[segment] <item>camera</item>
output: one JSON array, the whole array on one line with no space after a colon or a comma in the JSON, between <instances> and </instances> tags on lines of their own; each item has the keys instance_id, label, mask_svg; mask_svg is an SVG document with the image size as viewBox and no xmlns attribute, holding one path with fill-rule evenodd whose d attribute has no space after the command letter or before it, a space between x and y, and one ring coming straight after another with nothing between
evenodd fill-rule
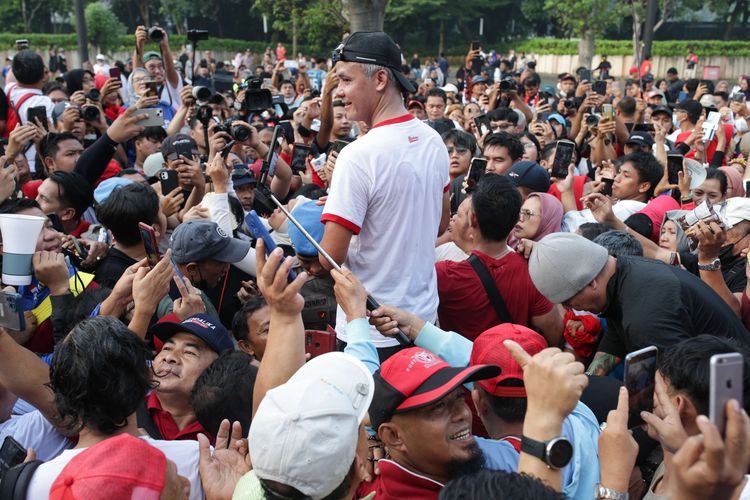
<instances>
[{"instance_id":1,"label":"camera","mask_svg":"<svg viewBox=\"0 0 750 500\"><path fill-rule=\"evenodd\" d=\"M197 108L196 113L196 119L203 124L204 127L208 127L208 124L211 120L213 116L213 112L212 108L208 105L202 105Z\"/></svg>"},{"instance_id":2,"label":"camera","mask_svg":"<svg viewBox=\"0 0 750 500\"><path fill-rule=\"evenodd\" d=\"M156 26L153 26L148 29L148 36L153 42L160 43L163 39L166 33L162 29Z\"/></svg>"},{"instance_id":3,"label":"camera","mask_svg":"<svg viewBox=\"0 0 750 500\"><path fill-rule=\"evenodd\" d=\"M259 111L268 109L273 107L273 99L270 90L261 88L263 81L259 78L253 78L246 81L247 87L245 94L245 98L242 104L243 111Z\"/></svg>"},{"instance_id":4,"label":"camera","mask_svg":"<svg viewBox=\"0 0 750 500\"><path fill-rule=\"evenodd\" d=\"M101 93L98 89L94 88L91 88L85 95L86 98L93 101L99 101L101 97Z\"/></svg>"},{"instance_id":5,"label":"camera","mask_svg":"<svg viewBox=\"0 0 750 500\"><path fill-rule=\"evenodd\" d=\"M191 29L187 31L187 39L192 42L195 42L201 40L207 40L209 37L208 30L203 30Z\"/></svg>"},{"instance_id":6,"label":"camera","mask_svg":"<svg viewBox=\"0 0 750 500\"><path fill-rule=\"evenodd\" d=\"M505 78L500 81L500 90L505 92L509 91L516 90L517 86L517 85L516 81L512 78Z\"/></svg>"},{"instance_id":7,"label":"camera","mask_svg":"<svg viewBox=\"0 0 750 500\"><path fill-rule=\"evenodd\" d=\"M238 126L240 125L234 126L232 124L233 120L230 119L216 126L213 128L214 133L224 132L230 135L232 139L241 142L247 141L250 137L251 133L246 127Z\"/></svg>"},{"instance_id":8,"label":"camera","mask_svg":"<svg viewBox=\"0 0 750 500\"><path fill-rule=\"evenodd\" d=\"M100 118L100 111L96 106L92 105L86 105L81 108L80 113L82 119L86 121L98 121Z\"/></svg>"},{"instance_id":9,"label":"camera","mask_svg":"<svg viewBox=\"0 0 750 500\"><path fill-rule=\"evenodd\" d=\"M569 109L575 107L575 101L572 99L568 98L569 99L565 99L563 102L564 107Z\"/></svg>"},{"instance_id":10,"label":"camera","mask_svg":"<svg viewBox=\"0 0 750 500\"><path fill-rule=\"evenodd\" d=\"M193 97L199 102L206 102L210 99L213 94L212 90L208 87L202 86L197 86L193 88L192 93Z\"/></svg>"},{"instance_id":11,"label":"camera","mask_svg":"<svg viewBox=\"0 0 750 500\"><path fill-rule=\"evenodd\" d=\"M600 116L592 113L593 114L591 114L587 116L585 121L586 125L590 127L594 127L597 126L600 120Z\"/></svg>"}]
</instances>

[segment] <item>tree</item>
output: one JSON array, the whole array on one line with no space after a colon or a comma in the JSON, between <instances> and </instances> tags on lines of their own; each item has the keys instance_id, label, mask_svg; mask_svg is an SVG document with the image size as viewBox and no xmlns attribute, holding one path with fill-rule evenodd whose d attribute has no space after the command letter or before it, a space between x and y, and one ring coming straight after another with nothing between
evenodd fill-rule
<instances>
[{"instance_id":1,"label":"tree","mask_svg":"<svg viewBox=\"0 0 750 500\"><path fill-rule=\"evenodd\" d=\"M86 6L84 15L89 39L98 51L105 51L116 48L120 42L119 37L126 33L126 27L108 7L103 2L95 2Z\"/></svg>"},{"instance_id":2,"label":"tree","mask_svg":"<svg viewBox=\"0 0 750 500\"><path fill-rule=\"evenodd\" d=\"M364 31L382 31L384 23L386 5L389 0L344 0L345 10L351 32Z\"/></svg>"},{"instance_id":3,"label":"tree","mask_svg":"<svg viewBox=\"0 0 750 500\"><path fill-rule=\"evenodd\" d=\"M628 6L613 0L570 0L562 2L558 0L544 0L544 8L559 24L565 33L579 38L579 65L590 67L594 55L595 39L603 34L606 29L617 24L624 14Z\"/></svg>"}]
</instances>

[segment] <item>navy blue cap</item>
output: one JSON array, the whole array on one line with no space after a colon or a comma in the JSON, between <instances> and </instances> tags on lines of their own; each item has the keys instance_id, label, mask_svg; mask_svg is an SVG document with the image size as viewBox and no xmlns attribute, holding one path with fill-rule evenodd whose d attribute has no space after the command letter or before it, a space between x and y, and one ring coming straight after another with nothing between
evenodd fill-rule
<instances>
[{"instance_id":1,"label":"navy blue cap","mask_svg":"<svg viewBox=\"0 0 750 500\"><path fill-rule=\"evenodd\" d=\"M513 165L507 175L513 182L516 187L525 187L535 192L541 192L546 193L550 186L550 177L547 171L537 163L532 161L524 160Z\"/></svg>"},{"instance_id":2,"label":"navy blue cap","mask_svg":"<svg viewBox=\"0 0 750 500\"><path fill-rule=\"evenodd\" d=\"M150 329L151 333L163 341L167 340L178 333L186 333L194 335L206 343L211 349L217 353L234 349L234 345L227 331L219 321L208 315L204 314L197 314L187 318L181 322L175 322L169 321L159 322Z\"/></svg>"}]
</instances>

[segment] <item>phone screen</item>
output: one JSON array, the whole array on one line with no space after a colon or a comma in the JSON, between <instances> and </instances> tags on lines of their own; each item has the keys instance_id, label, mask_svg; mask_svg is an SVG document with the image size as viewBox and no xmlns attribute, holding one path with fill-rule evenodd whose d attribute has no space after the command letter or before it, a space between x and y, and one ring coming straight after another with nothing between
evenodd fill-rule
<instances>
[{"instance_id":1,"label":"phone screen","mask_svg":"<svg viewBox=\"0 0 750 500\"><path fill-rule=\"evenodd\" d=\"M309 146L302 144L295 144L292 158L292 162L291 167L293 171L298 172L304 172L307 168L306 161L311 149Z\"/></svg>"},{"instance_id":2,"label":"phone screen","mask_svg":"<svg viewBox=\"0 0 750 500\"><path fill-rule=\"evenodd\" d=\"M678 172L682 171L683 165L683 155L668 155L668 184L678 184L679 180Z\"/></svg>"},{"instance_id":3,"label":"phone screen","mask_svg":"<svg viewBox=\"0 0 750 500\"><path fill-rule=\"evenodd\" d=\"M569 167L573 159L573 153L576 145L570 141L558 141L550 175L553 177L563 179L567 177Z\"/></svg>"},{"instance_id":4,"label":"phone screen","mask_svg":"<svg viewBox=\"0 0 750 500\"><path fill-rule=\"evenodd\" d=\"M147 257L148 264L153 267L159 262L158 242L157 244L155 233L153 228L143 223L139 223L139 230L144 246Z\"/></svg>"},{"instance_id":5,"label":"phone screen","mask_svg":"<svg viewBox=\"0 0 750 500\"><path fill-rule=\"evenodd\" d=\"M37 119L42 125L45 129L49 129L47 118L47 112L45 106L37 106L33 107L30 107L27 112L27 122L37 125Z\"/></svg>"},{"instance_id":6,"label":"phone screen","mask_svg":"<svg viewBox=\"0 0 750 500\"><path fill-rule=\"evenodd\" d=\"M471 161L469 172L467 179L467 188L471 189L471 188L475 187L481 177L485 175L487 166L487 160L482 158L473 158Z\"/></svg>"},{"instance_id":7,"label":"phone screen","mask_svg":"<svg viewBox=\"0 0 750 500\"><path fill-rule=\"evenodd\" d=\"M477 40L471 42L471 49L472 51L479 50L480 48L480 42Z\"/></svg>"},{"instance_id":8,"label":"phone screen","mask_svg":"<svg viewBox=\"0 0 750 500\"><path fill-rule=\"evenodd\" d=\"M608 196L612 196L612 189L614 181L614 179L610 178L602 178L601 181L602 181L604 185L601 191L601 194Z\"/></svg>"},{"instance_id":9,"label":"phone screen","mask_svg":"<svg viewBox=\"0 0 750 500\"><path fill-rule=\"evenodd\" d=\"M491 125L489 117L485 114L475 117L475 123L478 130L481 136L486 134L491 131Z\"/></svg>"},{"instance_id":10,"label":"phone screen","mask_svg":"<svg viewBox=\"0 0 750 500\"><path fill-rule=\"evenodd\" d=\"M23 331L25 328L25 319L22 304L22 299L20 293L0 291L0 327L15 331Z\"/></svg>"},{"instance_id":11,"label":"phone screen","mask_svg":"<svg viewBox=\"0 0 750 500\"><path fill-rule=\"evenodd\" d=\"M590 82L592 78L591 71L590 69L582 69L580 73L580 80L583 81L588 81ZM605 87L606 89L606 85L605 83Z\"/></svg>"},{"instance_id":12,"label":"phone screen","mask_svg":"<svg viewBox=\"0 0 750 500\"><path fill-rule=\"evenodd\" d=\"M147 96L151 96L156 97L158 94L158 85L156 81L149 81L145 82L147 88L146 95Z\"/></svg>"},{"instance_id":13,"label":"phone screen","mask_svg":"<svg viewBox=\"0 0 750 500\"><path fill-rule=\"evenodd\" d=\"M628 428L640 426L643 422L640 416L641 411L653 411L653 398L655 386L655 378L658 350L654 345L626 355L625 359L624 378L624 383L629 395L629 415Z\"/></svg>"},{"instance_id":14,"label":"phone screen","mask_svg":"<svg viewBox=\"0 0 750 500\"><path fill-rule=\"evenodd\" d=\"M592 85L592 90L598 94L598 95L602 96L606 95L607 86L607 82L603 80L596 80Z\"/></svg>"},{"instance_id":15,"label":"phone screen","mask_svg":"<svg viewBox=\"0 0 750 500\"><path fill-rule=\"evenodd\" d=\"M26 454L26 450L23 446L10 436L6 436L0 449L0 475L4 474L8 469L20 464L25 460Z\"/></svg>"}]
</instances>

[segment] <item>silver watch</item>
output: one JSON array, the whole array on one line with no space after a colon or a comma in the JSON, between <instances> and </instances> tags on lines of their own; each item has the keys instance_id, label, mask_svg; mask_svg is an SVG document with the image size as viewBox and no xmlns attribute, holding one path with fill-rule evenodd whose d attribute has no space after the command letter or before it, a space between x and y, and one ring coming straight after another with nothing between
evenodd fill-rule
<instances>
[{"instance_id":1,"label":"silver watch","mask_svg":"<svg viewBox=\"0 0 750 500\"><path fill-rule=\"evenodd\" d=\"M600 484L595 485L594 497L595 499L620 500L628 500L629 496L628 492L620 492L606 487Z\"/></svg>"},{"instance_id":2,"label":"silver watch","mask_svg":"<svg viewBox=\"0 0 750 500\"><path fill-rule=\"evenodd\" d=\"M708 264L702 264L698 263L698 267L699 271L716 271L721 269L721 263L720 259L716 258L712 263Z\"/></svg>"}]
</instances>

